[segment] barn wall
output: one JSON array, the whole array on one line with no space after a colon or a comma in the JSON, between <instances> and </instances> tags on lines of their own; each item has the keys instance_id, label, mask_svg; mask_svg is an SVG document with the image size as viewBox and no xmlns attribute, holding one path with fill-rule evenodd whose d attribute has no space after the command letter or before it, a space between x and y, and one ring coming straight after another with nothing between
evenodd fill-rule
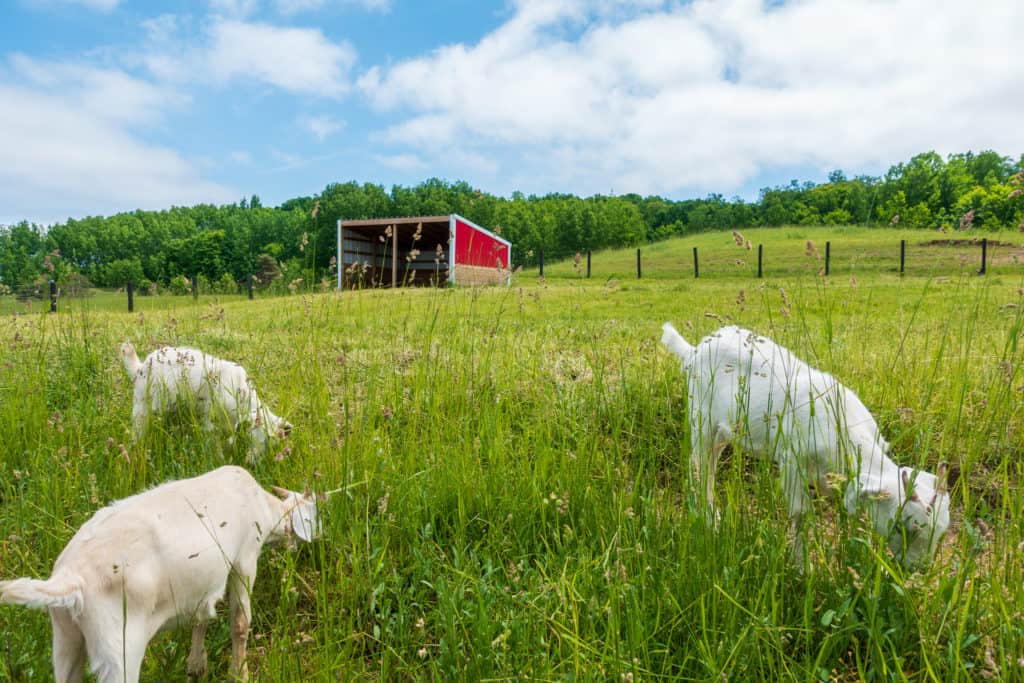
<instances>
[{"instance_id":1,"label":"barn wall","mask_svg":"<svg viewBox=\"0 0 1024 683\"><path fill-rule=\"evenodd\" d=\"M509 269L509 249L508 245L486 233L479 230L467 222L459 218L455 218L455 264L491 268Z\"/></svg>"}]
</instances>

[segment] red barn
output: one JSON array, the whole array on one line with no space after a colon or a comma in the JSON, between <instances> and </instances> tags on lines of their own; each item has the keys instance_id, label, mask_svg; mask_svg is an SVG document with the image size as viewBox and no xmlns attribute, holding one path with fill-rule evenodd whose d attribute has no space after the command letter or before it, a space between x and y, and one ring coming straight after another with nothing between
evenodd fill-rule
<instances>
[{"instance_id":1,"label":"red barn","mask_svg":"<svg viewBox=\"0 0 1024 683\"><path fill-rule=\"evenodd\" d=\"M337 242L338 288L368 286L388 287L418 285L465 284L510 284L511 243L490 231L456 214L436 216L351 220L339 220Z\"/></svg>"}]
</instances>

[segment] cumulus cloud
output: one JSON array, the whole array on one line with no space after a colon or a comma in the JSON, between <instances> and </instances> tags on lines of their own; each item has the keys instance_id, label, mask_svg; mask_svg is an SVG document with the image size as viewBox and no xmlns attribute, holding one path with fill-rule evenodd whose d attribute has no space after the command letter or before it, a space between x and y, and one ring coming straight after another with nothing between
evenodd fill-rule
<instances>
[{"instance_id":1,"label":"cumulus cloud","mask_svg":"<svg viewBox=\"0 0 1024 683\"><path fill-rule=\"evenodd\" d=\"M4 206L0 224L27 218L48 224L85 211L107 213L138 208L160 208L175 204L229 200L238 194L203 178L195 165L171 149L145 142L132 130L159 123L169 108L181 105L184 99L117 70L105 70L73 64L44 62L17 55L10 60L9 79L0 82L0 101L19 103L15 106L0 108L0 205Z\"/></svg>"},{"instance_id":2,"label":"cumulus cloud","mask_svg":"<svg viewBox=\"0 0 1024 683\"><path fill-rule=\"evenodd\" d=\"M173 81L209 81L222 85L240 82L267 84L289 93L339 97L351 89L348 74L356 59L356 52L348 42L332 42L318 29L282 27L266 23L248 22L217 16L207 24L202 38L198 41L179 35L172 18L166 17L145 23L144 27L151 35L160 37L153 50L143 55L141 60L157 79Z\"/></svg>"},{"instance_id":3,"label":"cumulus cloud","mask_svg":"<svg viewBox=\"0 0 1024 683\"><path fill-rule=\"evenodd\" d=\"M415 153L435 163L455 150L479 157L503 159L500 171L520 174L532 188L673 193L682 189L730 192L766 169L802 165L825 169L879 167L931 148L944 153L989 147L1010 152L1024 148L1024 129L1017 122L1024 103L1024 61L1009 59L1006 50L1024 30L1024 4L987 2L982 7L952 2L812 0L775 5L757 0L699 0L685 4L645 0L515 0L510 19L475 44L451 44L419 57L364 71L357 86L376 109L398 113L401 120L378 135L401 153Z\"/></svg>"},{"instance_id":4,"label":"cumulus cloud","mask_svg":"<svg viewBox=\"0 0 1024 683\"><path fill-rule=\"evenodd\" d=\"M344 75L355 61L355 50L346 43L336 44L327 40L319 30L277 27L268 24L222 21L211 27L212 41L207 60L215 78L225 81L240 77L258 79L287 91L319 93L329 96L339 96L349 89Z\"/></svg>"}]
</instances>

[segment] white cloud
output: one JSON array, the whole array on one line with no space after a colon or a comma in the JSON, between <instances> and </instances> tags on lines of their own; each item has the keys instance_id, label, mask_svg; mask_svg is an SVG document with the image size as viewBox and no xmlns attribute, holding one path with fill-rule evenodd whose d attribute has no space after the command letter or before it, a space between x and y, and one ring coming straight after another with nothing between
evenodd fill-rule
<instances>
[{"instance_id":1,"label":"white cloud","mask_svg":"<svg viewBox=\"0 0 1024 683\"><path fill-rule=\"evenodd\" d=\"M0 101L18 103L0 110L0 224L25 219L48 223L87 213L110 213L138 208L162 208L175 204L230 201L237 193L202 178L196 166L173 150L143 141L132 129L161 123L166 112L185 101L177 94L161 90L124 73L71 64L42 62L19 55L11 59L11 74L21 77L17 80L0 81Z\"/></svg>"},{"instance_id":2,"label":"white cloud","mask_svg":"<svg viewBox=\"0 0 1024 683\"><path fill-rule=\"evenodd\" d=\"M332 43L318 29L284 28L262 23L248 23L231 20L214 22L210 29L211 45L201 56L201 60L214 80L222 82L244 79L264 82L286 91L336 97L350 90L347 75L356 58L355 50L347 43Z\"/></svg>"},{"instance_id":3,"label":"white cloud","mask_svg":"<svg viewBox=\"0 0 1024 683\"><path fill-rule=\"evenodd\" d=\"M304 117L299 120L299 124L304 128L312 133L318 140L322 142L328 137L344 128L344 122L325 115Z\"/></svg>"},{"instance_id":4,"label":"white cloud","mask_svg":"<svg viewBox=\"0 0 1024 683\"><path fill-rule=\"evenodd\" d=\"M210 83L220 86L269 86L288 93L337 98L352 89L348 74L356 60L356 50L346 41L330 41L320 29L284 27L266 23L245 21L216 14L197 24L190 16L163 15L141 23L149 38L146 51L134 58L146 67L156 80L180 83Z\"/></svg>"},{"instance_id":5,"label":"white cloud","mask_svg":"<svg viewBox=\"0 0 1024 683\"><path fill-rule=\"evenodd\" d=\"M508 21L473 45L446 45L424 56L365 71L356 84L374 107L399 113L401 120L377 136L404 153L415 153L432 165L460 150L471 157L504 160L496 172L519 175L531 189L660 192L701 189L729 193L766 169L806 164L824 169L882 167L928 148L944 153L989 147L1012 155L1024 148L1024 128L1018 122L1024 106L1024 61L1011 59L1007 50L1024 31L1024 4L991 1L978 6L953 2L809 0L771 7L760 0L700 0L687 4L648 1L516 0Z\"/></svg>"},{"instance_id":6,"label":"white cloud","mask_svg":"<svg viewBox=\"0 0 1024 683\"><path fill-rule=\"evenodd\" d=\"M161 88L116 69L104 69L75 63L42 61L20 54L13 54L9 60L11 73L35 92L46 93L74 102L77 107L86 113L106 120L127 123L150 123L160 119L170 110L179 109L188 103L188 97L169 89Z\"/></svg>"}]
</instances>

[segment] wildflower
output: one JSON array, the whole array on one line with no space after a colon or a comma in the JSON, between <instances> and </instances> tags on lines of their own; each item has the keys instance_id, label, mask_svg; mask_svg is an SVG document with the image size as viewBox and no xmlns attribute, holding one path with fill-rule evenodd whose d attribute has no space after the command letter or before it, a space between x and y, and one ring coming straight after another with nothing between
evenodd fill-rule
<instances>
[{"instance_id":1,"label":"wildflower","mask_svg":"<svg viewBox=\"0 0 1024 683\"><path fill-rule=\"evenodd\" d=\"M899 223L900 219L900 218L899 214L894 214L890 221L890 225L895 225Z\"/></svg>"},{"instance_id":2,"label":"wildflower","mask_svg":"<svg viewBox=\"0 0 1024 683\"><path fill-rule=\"evenodd\" d=\"M425 659L428 655L428 651L426 647L421 647L417 652L417 656L421 659Z\"/></svg>"}]
</instances>

